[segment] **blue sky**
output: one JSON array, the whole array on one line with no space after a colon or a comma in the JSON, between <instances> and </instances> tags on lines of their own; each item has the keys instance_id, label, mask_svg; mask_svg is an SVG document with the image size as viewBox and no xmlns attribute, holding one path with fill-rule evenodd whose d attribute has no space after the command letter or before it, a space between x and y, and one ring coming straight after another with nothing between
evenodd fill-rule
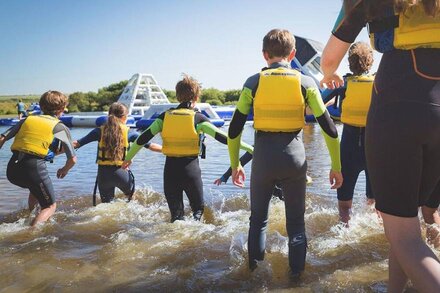
<instances>
[{"instance_id":1,"label":"blue sky","mask_svg":"<svg viewBox=\"0 0 440 293\"><path fill-rule=\"evenodd\" d=\"M265 65L261 53L262 38L271 28L286 28L295 34L326 43L343 1L317 0L313 1L275 0L268 1L254 0L215 0L164 0L160 1L134 0L1 0L0 8L0 94L40 94L49 89L56 89L68 93L76 91L94 91L111 83L130 78L136 72L152 73L163 88L172 89L184 72L196 77L205 88L212 87L224 90L241 88L245 79ZM365 29L357 39L367 41L367 34ZM342 67L340 72L345 72L347 67Z\"/></svg>"}]
</instances>

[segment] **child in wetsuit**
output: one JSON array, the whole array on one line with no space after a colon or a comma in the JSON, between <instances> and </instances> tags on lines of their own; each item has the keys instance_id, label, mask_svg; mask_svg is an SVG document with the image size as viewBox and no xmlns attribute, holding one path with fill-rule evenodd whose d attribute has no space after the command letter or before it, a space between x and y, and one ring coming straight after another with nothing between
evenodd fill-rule
<instances>
[{"instance_id":1,"label":"child in wetsuit","mask_svg":"<svg viewBox=\"0 0 440 293\"><path fill-rule=\"evenodd\" d=\"M79 148L93 141L98 141L97 160L98 168L97 181L100 197L102 203L109 203L114 199L116 187L120 189L130 200L134 192L135 188L134 177L131 171L120 168L124 159L130 143L137 139L138 135L135 131L131 131L125 124L127 119L128 111L127 107L121 103L115 102L110 107L107 122L102 126L94 129L88 134L74 143L75 148ZM161 152L161 146L153 143L149 143L144 146L152 151Z\"/></svg>"},{"instance_id":2,"label":"child in wetsuit","mask_svg":"<svg viewBox=\"0 0 440 293\"><path fill-rule=\"evenodd\" d=\"M183 79L176 84L176 95L177 99L180 103L177 107L169 110L161 114L153 123L150 127L141 134L132 146L127 155L123 166L126 167L130 165L133 158L143 145L148 143L157 133L161 132L163 143L163 152L166 156L166 160L164 170L164 191L171 214L171 222L184 219L183 191L185 192L189 200L193 214L194 220L200 220L204 210L203 187L198 157L201 145L200 136L203 133L211 136L223 144L227 144L227 136L213 125L206 116L194 109L201 92L200 86L196 80L190 77L185 75ZM248 151L252 152L252 147L243 143L242 148Z\"/></svg>"},{"instance_id":3,"label":"child in wetsuit","mask_svg":"<svg viewBox=\"0 0 440 293\"><path fill-rule=\"evenodd\" d=\"M366 194L369 204L374 204L374 197L371 189L368 170L367 170L365 154L365 131L366 119L370 104L374 78L369 72L373 64L373 53L372 49L368 44L361 42L356 42L350 48L348 54L349 67L353 74L348 74L344 77L346 86L333 90L338 91L340 100L342 105L341 120L344 125L341 140L341 171L344 179L342 185L337 191L339 216L342 223L348 224L350 218L354 189L360 172L365 170L366 186Z\"/></svg>"},{"instance_id":4,"label":"child in wetsuit","mask_svg":"<svg viewBox=\"0 0 440 293\"><path fill-rule=\"evenodd\" d=\"M15 137L14 141L11 148L13 154L8 164L7 171L7 177L10 182L20 187L30 189L28 203L30 212L39 203L41 210L30 225L34 226L49 219L54 213L56 209L55 196L55 192L47 169L46 162L51 161L58 151L58 142L62 143L62 148L68 158L65 165L57 171L57 178L64 178L77 161L72 143L69 129L58 119L68 102L68 98L60 92L56 91L48 91L42 95L39 102L43 115L27 117L1 135L0 140L0 149L5 141Z\"/></svg>"},{"instance_id":5,"label":"child in wetsuit","mask_svg":"<svg viewBox=\"0 0 440 293\"><path fill-rule=\"evenodd\" d=\"M243 186L244 171L238 160L238 148L241 138L241 133L252 106L254 111L255 142L253 156L250 193L251 207L250 225L248 242L249 266L251 270L256 269L258 261L264 260L265 242L269 204L275 184L278 183L283 191L286 210L286 223L288 236L289 262L292 276L297 278L304 269L307 245L304 220L305 206L306 174L307 166L304 147L299 134L305 124L304 117L304 106L309 105L322 129L332 162L330 180L333 184L332 188L338 188L343 181L340 171L339 144L337 130L324 105L318 88L313 80L290 67L290 62L295 56L295 41L290 31L273 29L263 38L263 54L268 66L258 73L248 78L243 87L228 133L228 146L230 155L233 183L238 186Z\"/></svg>"}]
</instances>

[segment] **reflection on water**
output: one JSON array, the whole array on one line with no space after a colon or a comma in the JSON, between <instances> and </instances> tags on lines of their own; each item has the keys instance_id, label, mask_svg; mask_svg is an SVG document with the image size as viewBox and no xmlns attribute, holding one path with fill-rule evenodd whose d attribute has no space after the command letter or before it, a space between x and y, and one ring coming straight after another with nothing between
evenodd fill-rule
<instances>
[{"instance_id":1,"label":"reflection on water","mask_svg":"<svg viewBox=\"0 0 440 293\"><path fill-rule=\"evenodd\" d=\"M311 125L304 130L304 137L309 163L309 173L315 181L309 186L306 204L306 220L309 248L305 274L299 283L292 283L287 276L287 239L283 201L272 199L267 237L267 257L255 272L250 273L247 267L247 236L249 217L249 180L245 189L236 189L229 184L216 187L211 184L228 166L226 147L209 140L208 159L201 161L207 207L202 224L191 219L169 223L169 212L162 190L163 156L144 150L136 157L133 170L139 186L145 186L136 192L135 200L127 204L122 198L111 204L90 205L96 167L93 163L96 145L86 146L78 152L79 162L65 180L54 180L59 196L59 209L50 222L34 230L29 229L29 213L25 210L26 192L9 184L5 178L5 168L10 152L1 149L0 208L1 215L0 234L0 286L5 292L80 291L94 292L117 291L262 291L295 288L299 292L385 292L387 275L387 246L380 223L374 211L364 201L364 187L360 184L354 203L355 213L349 228L343 228L338 223L335 194L328 186L329 159L318 127ZM245 129L244 140L253 143L253 131L250 127ZM73 129L73 137L83 136L89 130ZM62 158L49 167L52 173L64 162Z\"/></svg>"}]
</instances>

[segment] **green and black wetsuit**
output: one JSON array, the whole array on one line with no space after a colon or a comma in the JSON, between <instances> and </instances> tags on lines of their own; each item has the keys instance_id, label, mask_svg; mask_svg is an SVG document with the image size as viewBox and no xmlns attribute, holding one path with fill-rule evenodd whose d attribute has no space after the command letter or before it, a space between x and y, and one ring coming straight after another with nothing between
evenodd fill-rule
<instances>
[{"instance_id":1,"label":"green and black wetsuit","mask_svg":"<svg viewBox=\"0 0 440 293\"><path fill-rule=\"evenodd\" d=\"M307 166L304 147L298 131L292 132L274 132L256 131L255 137L251 177L250 195L251 199L251 213L248 246L250 269L255 268L256 262L264 258L266 230L268 219L268 212L269 204L275 184L278 183L283 191L286 210L286 223L289 240L289 262L292 272L299 273L304 269L306 252L306 240L304 220L305 204L306 176ZM324 105L319 91L311 77L301 76L301 92L306 103L312 110L321 128L332 159L332 169L340 172L339 144L337 130ZM237 107L230 125L228 137L228 144L232 168L239 166L238 149L241 138L241 133L247 117L253 105L254 98L258 89L260 74L255 74L246 80L238 102ZM290 67L289 63L274 63L269 68Z\"/></svg>"},{"instance_id":2,"label":"green and black wetsuit","mask_svg":"<svg viewBox=\"0 0 440 293\"><path fill-rule=\"evenodd\" d=\"M198 156L177 157L167 156L164 169L164 191L171 214L171 222L183 219L184 215L183 196L183 192L185 192L189 200L195 220L200 220L204 210L203 189L203 185L199 163ZM125 159L130 161L140 149L144 145L150 141L155 135L163 130L165 113L162 113L153 123L149 128L142 133L131 147ZM227 136L213 125L206 116L196 111L194 119L194 126L197 133L203 133L211 136L223 144L227 144ZM182 103L176 109L187 108L190 106L188 103ZM243 149L252 152L252 147L248 145L243 144Z\"/></svg>"}]
</instances>

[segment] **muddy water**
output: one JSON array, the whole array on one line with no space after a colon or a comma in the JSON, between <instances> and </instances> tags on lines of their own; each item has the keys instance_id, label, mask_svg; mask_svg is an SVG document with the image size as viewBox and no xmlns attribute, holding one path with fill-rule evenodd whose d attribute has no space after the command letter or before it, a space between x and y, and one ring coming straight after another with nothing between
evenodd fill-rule
<instances>
[{"instance_id":1,"label":"muddy water","mask_svg":"<svg viewBox=\"0 0 440 293\"><path fill-rule=\"evenodd\" d=\"M139 188L135 196L136 200L126 204L122 198L111 204L101 204L92 208L90 199L97 167L93 163L96 145L86 146L78 152L79 162L65 180L53 180L58 191L59 209L50 222L34 230L28 229L29 215L25 210L26 192L8 183L5 177L5 168L9 155L8 144L0 152L0 217L0 291L5 292L38 292L63 291L67 292L194 291L273 291L316 292L385 292L387 275L387 245L376 213L365 203L363 175L356 190L353 219L349 228L343 228L338 223L335 192L328 189L327 176L330 162L317 125L308 125L303 134L309 161L309 175L315 180L308 187L306 206L306 220L309 248L305 273L300 282L294 283L287 276L287 242L283 202L273 198L271 205L266 258L255 272L250 273L247 268L247 238L249 211L249 178L245 189L236 189L229 184L218 187L211 184L227 168L228 160L226 148L212 140L208 141L208 158L201 161L207 209L202 223L189 219L170 224L168 208L163 193L162 180L163 156L142 150L135 160L133 168ZM48 167L53 175L64 159L60 158ZM252 127L246 127L244 141L252 143ZM90 129L72 129L73 137L79 137L87 133Z\"/></svg>"}]
</instances>

